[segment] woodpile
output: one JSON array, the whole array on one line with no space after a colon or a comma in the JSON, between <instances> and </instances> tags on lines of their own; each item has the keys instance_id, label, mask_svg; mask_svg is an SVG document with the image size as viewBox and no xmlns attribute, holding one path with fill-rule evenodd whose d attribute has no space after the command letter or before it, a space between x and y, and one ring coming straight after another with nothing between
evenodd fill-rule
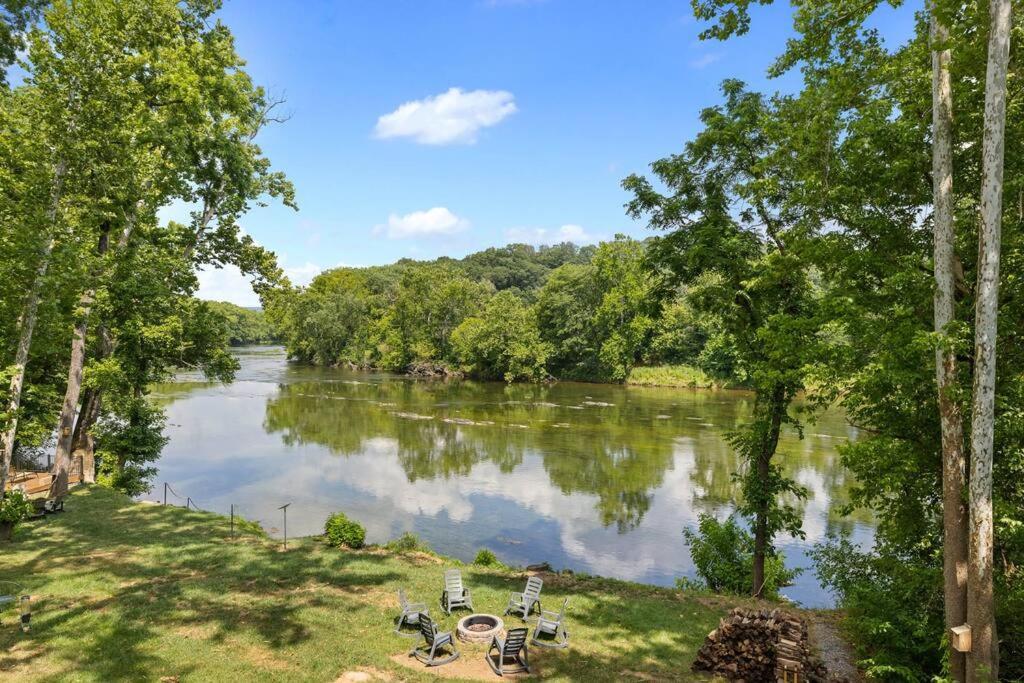
<instances>
[{"instance_id":1,"label":"woodpile","mask_svg":"<svg viewBox=\"0 0 1024 683\"><path fill-rule=\"evenodd\" d=\"M720 620L719 626L709 634L698 653L692 669L718 675L733 681L823 683L830 680L824 666L812 653L809 645L807 625L801 618L777 610L750 610L736 607L728 616Z\"/></svg>"}]
</instances>

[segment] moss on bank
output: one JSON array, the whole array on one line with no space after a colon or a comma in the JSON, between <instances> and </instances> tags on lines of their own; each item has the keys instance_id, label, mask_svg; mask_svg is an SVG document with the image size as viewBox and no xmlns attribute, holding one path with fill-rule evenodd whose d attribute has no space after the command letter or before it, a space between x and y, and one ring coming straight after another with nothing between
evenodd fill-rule
<instances>
[{"instance_id":1,"label":"moss on bank","mask_svg":"<svg viewBox=\"0 0 1024 683\"><path fill-rule=\"evenodd\" d=\"M67 512L25 524L0 554L0 579L19 582L34 596L32 632L22 635L9 612L0 614L0 678L23 681L236 681L241 680L334 681L348 671L362 670L386 680L434 681L435 675L405 663L410 641L391 634L392 620L397 612L396 590L403 586L413 600L426 601L444 629L453 629L457 620L436 608L443 568L461 563L417 550L403 553L377 548L341 552L314 538L289 541L289 552L280 552L280 545L256 533L230 539L227 519L218 515L132 501L111 490L95 487L77 490L67 502ZM740 600L694 594L607 579L546 575L543 598L551 609L570 596L569 628L572 641L568 651L530 650L544 681L695 680L689 669L697 648L722 615ZM516 570L460 565L479 611L502 613L510 591L523 589L524 573ZM464 656L442 673L495 680L483 662L483 647L460 646Z\"/></svg>"}]
</instances>

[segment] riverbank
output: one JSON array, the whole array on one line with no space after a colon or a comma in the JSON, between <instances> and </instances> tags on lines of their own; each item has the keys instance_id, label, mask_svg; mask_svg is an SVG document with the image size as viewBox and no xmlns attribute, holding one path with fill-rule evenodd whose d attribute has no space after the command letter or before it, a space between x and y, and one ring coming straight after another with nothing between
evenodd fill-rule
<instances>
[{"instance_id":1,"label":"riverbank","mask_svg":"<svg viewBox=\"0 0 1024 683\"><path fill-rule=\"evenodd\" d=\"M664 366L646 366L634 367L625 381L625 385L679 388L699 388L706 389L727 387L728 383L714 379L698 368L685 365L666 365Z\"/></svg>"},{"instance_id":2,"label":"riverbank","mask_svg":"<svg viewBox=\"0 0 1024 683\"><path fill-rule=\"evenodd\" d=\"M24 524L0 555L0 580L20 582L33 596L32 632L21 634L9 612L0 614L0 677L26 681L203 680L335 681L348 672L362 672L381 680L424 681L437 679L404 656L412 644L391 632L400 586L413 599L427 602L446 631L457 622L435 607L443 570L459 563L427 553L394 553L376 547L354 552L332 549L314 537L289 542L288 552L281 552L280 543L252 531L231 539L227 520L219 515L132 501L116 492L95 486L76 490L67 502L67 512ZM565 651L531 650L531 657L544 680L708 680L690 673L690 665L704 637L731 607L751 601L658 588L612 580L545 574L544 605L552 609L570 597L569 624L572 645ZM478 610L501 614L510 591L522 589L523 572L466 565L461 568ZM436 672L463 680L496 679L485 666L482 647L462 646L462 658Z\"/></svg>"}]
</instances>

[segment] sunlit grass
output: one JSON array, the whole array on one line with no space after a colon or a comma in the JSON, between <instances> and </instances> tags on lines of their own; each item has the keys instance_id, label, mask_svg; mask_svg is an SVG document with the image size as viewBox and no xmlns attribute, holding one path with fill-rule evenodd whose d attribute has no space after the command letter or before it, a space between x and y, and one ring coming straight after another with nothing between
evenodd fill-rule
<instances>
[{"instance_id":1,"label":"sunlit grass","mask_svg":"<svg viewBox=\"0 0 1024 683\"><path fill-rule=\"evenodd\" d=\"M67 511L21 527L13 544L0 548L0 579L21 583L34 597L32 632L22 635L11 612L0 614L0 679L27 681L251 681L333 681L346 672L360 669L396 680L431 681L435 676L399 663L413 643L391 633L397 608L396 589L404 586L411 599L428 603L444 629L453 629L457 621L436 608L443 569L458 563L416 550L405 554L374 548L356 552L331 549L317 539L290 540L288 552L281 552L279 543L252 532L232 540L226 518L207 513L134 502L110 490L95 487L74 492L67 504ZM570 596L570 649L530 651L545 681L688 680L690 664L702 640L735 601L603 579L547 575L542 598L550 610ZM478 610L501 614L511 590L522 590L524 575L514 570L466 565L461 568ZM448 674L495 679L483 663L483 647L462 647L462 658L448 667Z\"/></svg>"},{"instance_id":2,"label":"sunlit grass","mask_svg":"<svg viewBox=\"0 0 1024 683\"><path fill-rule=\"evenodd\" d=\"M698 368L685 365L663 365L665 366L642 367L633 367L625 384L641 386L684 387L701 388L710 388L723 386L723 383L714 379Z\"/></svg>"}]
</instances>

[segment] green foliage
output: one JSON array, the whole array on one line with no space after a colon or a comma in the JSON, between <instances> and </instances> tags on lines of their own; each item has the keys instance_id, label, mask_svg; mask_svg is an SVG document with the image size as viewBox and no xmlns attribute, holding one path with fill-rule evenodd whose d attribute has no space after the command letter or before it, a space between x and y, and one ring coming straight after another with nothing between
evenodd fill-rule
<instances>
[{"instance_id":1,"label":"green foliage","mask_svg":"<svg viewBox=\"0 0 1024 683\"><path fill-rule=\"evenodd\" d=\"M343 512L335 512L325 522L325 534L328 544L337 547L343 546L354 549L363 548L366 533L364 527L357 522L349 519Z\"/></svg>"},{"instance_id":2,"label":"green foliage","mask_svg":"<svg viewBox=\"0 0 1024 683\"><path fill-rule=\"evenodd\" d=\"M412 532L406 531L399 538L391 540L383 546L392 552L431 552L429 545Z\"/></svg>"},{"instance_id":3,"label":"green foliage","mask_svg":"<svg viewBox=\"0 0 1024 683\"><path fill-rule=\"evenodd\" d=\"M738 476L744 485L739 511L750 519L755 536L755 594L759 589L756 572L773 554L772 540L781 530L800 536L800 517L789 499L803 499L805 491L783 475L774 458L782 425L800 426L788 408L825 352L820 330L824 320L812 280L814 248L801 221L801 209L787 192L789 141L775 123L781 106L732 79L722 84L724 104L702 111L703 131L678 154L651 163L652 172L668 191L662 195L646 177L631 176L622 184L634 196L626 207L633 217L646 217L651 227L666 232L649 248L648 261L671 289L684 288L693 311L714 323L716 346L702 360L706 367L714 356L733 373L742 367L745 383L757 392L752 419L729 434L730 443L746 462Z\"/></svg>"},{"instance_id":4,"label":"green foliage","mask_svg":"<svg viewBox=\"0 0 1024 683\"><path fill-rule=\"evenodd\" d=\"M621 236L595 247L578 248L570 244L536 248L526 245L510 245L472 254L459 261L444 259L424 263L404 260L390 266L336 269L320 274L306 289L279 288L265 294L267 318L292 357L312 363L403 371L424 367L447 373L453 367L478 378L536 382L552 377L623 382L634 365L647 358L695 361L708 337L711 317L690 323L693 338L684 349L672 349L678 337L687 333L663 325L662 301L654 295L654 280L645 261L646 245ZM670 297L667 305L686 306Z\"/></svg>"},{"instance_id":5,"label":"green foliage","mask_svg":"<svg viewBox=\"0 0 1024 683\"><path fill-rule=\"evenodd\" d=\"M683 533L690 547L691 557L697 572L706 587L715 592L740 595L749 593L753 574L753 536L739 525L733 515L721 523L711 515L701 513L697 530L684 529ZM801 571L785 569L784 556L780 553L774 553L766 560L764 596L777 599L779 589L790 584Z\"/></svg>"},{"instance_id":6,"label":"green foliage","mask_svg":"<svg viewBox=\"0 0 1024 683\"><path fill-rule=\"evenodd\" d=\"M502 564L491 550L486 549L479 550L474 559L473 564L475 565L487 567L500 567Z\"/></svg>"},{"instance_id":7,"label":"green foliage","mask_svg":"<svg viewBox=\"0 0 1024 683\"><path fill-rule=\"evenodd\" d=\"M141 396L126 399L117 394L112 394L113 403L96 427L96 439L100 445L96 454L99 460L97 481L132 496L138 496L150 490L152 477L156 474L156 468L151 465L159 458L162 449L168 440L163 434L165 420L162 410Z\"/></svg>"},{"instance_id":8,"label":"green foliage","mask_svg":"<svg viewBox=\"0 0 1024 683\"><path fill-rule=\"evenodd\" d=\"M942 634L944 630L941 566L941 557L933 557L925 564L920 556L901 556L896 548L881 546L872 553L863 553L845 538L817 545L812 553L818 575L823 584L836 592L847 614L846 624L858 646L866 673L881 680L928 681L942 673ZM908 609L908 601L914 602L913 609Z\"/></svg>"},{"instance_id":9,"label":"green foliage","mask_svg":"<svg viewBox=\"0 0 1024 683\"><path fill-rule=\"evenodd\" d=\"M33 504L23 492L19 490L12 490L7 492L3 497L0 497L0 522L10 523L16 525L33 513Z\"/></svg>"},{"instance_id":10,"label":"green foliage","mask_svg":"<svg viewBox=\"0 0 1024 683\"><path fill-rule=\"evenodd\" d=\"M530 381L540 381L546 378L546 362L550 352L549 346L542 341L534 313L519 297L508 291L498 293L488 301L479 317L471 317L464 320L452 334L453 353L465 371L472 375L488 379L503 379L508 382L519 380Z\"/></svg>"},{"instance_id":11,"label":"green foliage","mask_svg":"<svg viewBox=\"0 0 1024 683\"><path fill-rule=\"evenodd\" d=\"M228 342L233 346L273 343L277 340L262 310L254 310L235 305L229 302L212 302L206 302L211 311L223 318L227 329Z\"/></svg>"}]
</instances>

